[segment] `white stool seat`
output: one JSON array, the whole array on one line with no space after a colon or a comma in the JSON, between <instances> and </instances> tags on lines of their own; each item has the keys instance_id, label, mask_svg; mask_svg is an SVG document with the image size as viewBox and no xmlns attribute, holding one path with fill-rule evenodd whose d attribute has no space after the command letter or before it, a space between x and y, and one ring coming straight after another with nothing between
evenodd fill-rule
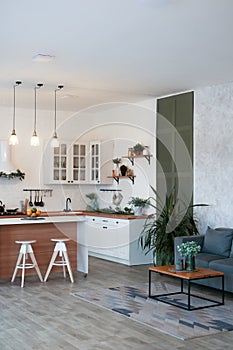
<instances>
[{"instance_id":1,"label":"white stool seat","mask_svg":"<svg viewBox=\"0 0 233 350\"><path fill-rule=\"evenodd\" d=\"M63 268L63 273L65 278L66 276L66 272L65 267L67 267L69 274L71 282L74 283L73 275L72 272L71 267L68 256L67 249L65 242L69 241L71 239L65 238L52 238L51 241L56 242L54 249L47 271L45 275L44 282L46 282L51 270L53 266L62 266ZM56 260L58 254L59 254L60 260Z\"/></svg>"},{"instance_id":2,"label":"white stool seat","mask_svg":"<svg viewBox=\"0 0 233 350\"><path fill-rule=\"evenodd\" d=\"M32 248L31 244L36 243L36 240L30 240L28 241L15 241L16 244L21 244L20 250L19 253L14 272L12 277L11 282L14 282L18 269L21 269L22 271L21 284L21 288L25 287L24 286L25 273L25 269L28 269L35 268L41 282L43 282L43 279L39 268ZM31 259L31 263L26 263L27 258L28 260L28 255L29 255Z\"/></svg>"}]
</instances>

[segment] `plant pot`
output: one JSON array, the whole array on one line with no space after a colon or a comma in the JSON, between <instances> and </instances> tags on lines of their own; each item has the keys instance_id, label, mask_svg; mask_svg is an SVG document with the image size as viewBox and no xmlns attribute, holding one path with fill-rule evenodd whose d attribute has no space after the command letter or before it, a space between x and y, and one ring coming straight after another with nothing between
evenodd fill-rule
<instances>
[{"instance_id":1,"label":"plant pot","mask_svg":"<svg viewBox=\"0 0 233 350\"><path fill-rule=\"evenodd\" d=\"M139 216L143 215L143 208L141 207L136 207L135 206L134 215Z\"/></svg>"},{"instance_id":2,"label":"plant pot","mask_svg":"<svg viewBox=\"0 0 233 350\"><path fill-rule=\"evenodd\" d=\"M120 171L119 164L115 164L115 167L114 172L115 176L119 176L120 175Z\"/></svg>"},{"instance_id":3,"label":"plant pot","mask_svg":"<svg viewBox=\"0 0 233 350\"><path fill-rule=\"evenodd\" d=\"M186 256L185 259L185 270L188 271L194 271L195 269L195 256Z\"/></svg>"}]
</instances>

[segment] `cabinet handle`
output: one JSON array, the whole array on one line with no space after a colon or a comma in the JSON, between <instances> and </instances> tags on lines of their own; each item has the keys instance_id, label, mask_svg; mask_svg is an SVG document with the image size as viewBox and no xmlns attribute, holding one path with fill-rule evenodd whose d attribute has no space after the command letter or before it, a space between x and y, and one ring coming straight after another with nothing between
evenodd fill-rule
<instances>
[{"instance_id":1,"label":"cabinet handle","mask_svg":"<svg viewBox=\"0 0 233 350\"><path fill-rule=\"evenodd\" d=\"M108 227L107 226L103 226L103 229L107 229Z\"/></svg>"},{"instance_id":2,"label":"cabinet handle","mask_svg":"<svg viewBox=\"0 0 233 350\"><path fill-rule=\"evenodd\" d=\"M105 219L101 220L104 222L108 222L109 221Z\"/></svg>"}]
</instances>

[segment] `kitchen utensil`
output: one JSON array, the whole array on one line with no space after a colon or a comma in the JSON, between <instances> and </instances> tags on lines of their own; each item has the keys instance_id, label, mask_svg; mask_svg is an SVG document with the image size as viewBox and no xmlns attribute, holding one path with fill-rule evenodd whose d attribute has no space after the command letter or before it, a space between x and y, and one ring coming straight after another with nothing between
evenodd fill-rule
<instances>
[{"instance_id":1,"label":"kitchen utensil","mask_svg":"<svg viewBox=\"0 0 233 350\"><path fill-rule=\"evenodd\" d=\"M14 208L16 209L8 209L5 211L9 214L16 214L19 208Z\"/></svg>"},{"instance_id":2,"label":"kitchen utensil","mask_svg":"<svg viewBox=\"0 0 233 350\"><path fill-rule=\"evenodd\" d=\"M30 195L29 206L33 207L31 206L33 206L32 197L32 191L30 191Z\"/></svg>"},{"instance_id":3,"label":"kitchen utensil","mask_svg":"<svg viewBox=\"0 0 233 350\"><path fill-rule=\"evenodd\" d=\"M35 191L35 196L34 205L37 206L39 201L38 198L38 191Z\"/></svg>"},{"instance_id":4,"label":"kitchen utensil","mask_svg":"<svg viewBox=\"0 0 233 350\"><path fill-rule=\"evenodd\" d=\"M5 209L5 204L4 206L1 200L0 203L0 213L4 213Z\"/></svg>"},{"instance_id":5,"label":"kitchen utensil","mask_svg":"<svg viewBox=\"0 0 233 350\"><path fill-rule=\"evenodd\" d=\"M43 197L43 193L41 190L41 199L39 203L39 206L43 207L44 206Z\"/></svg>"}]
</instances>

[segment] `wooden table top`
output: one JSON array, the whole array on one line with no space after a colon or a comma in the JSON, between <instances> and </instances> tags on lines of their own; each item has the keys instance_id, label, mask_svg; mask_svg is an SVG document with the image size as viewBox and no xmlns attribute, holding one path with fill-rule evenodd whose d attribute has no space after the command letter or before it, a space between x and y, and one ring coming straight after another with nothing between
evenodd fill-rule
<instances>
[{"instance_id":1,"label":"wooden table top","mask_svg":"<svg viewBox=\"0 0 233 350\"><path fill-rule=\"evenodd\" d=\"M223 276L225 274L222 272L208 269L199 267L197 267L196 271L186 272L188 271L177 271L172 269L175 269L175 265L169 265L167 266L158 266L150 267L149 270L159 273L187 280L198 279L213 277Z\"/></svg>"}]
</instances>

